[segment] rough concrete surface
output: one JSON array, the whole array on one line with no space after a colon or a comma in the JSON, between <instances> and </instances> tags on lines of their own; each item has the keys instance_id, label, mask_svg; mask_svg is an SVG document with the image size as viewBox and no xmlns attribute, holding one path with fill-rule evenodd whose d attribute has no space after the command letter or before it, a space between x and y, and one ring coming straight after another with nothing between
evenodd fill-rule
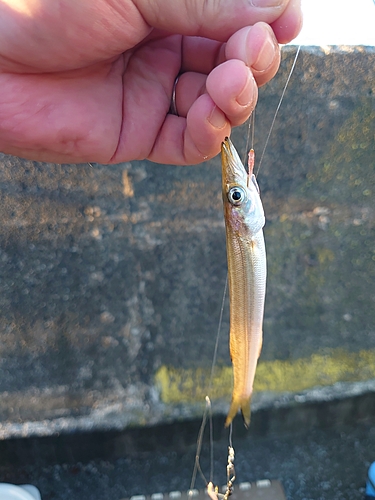
<instances>
[{"instance_id":1,"label":"rough concrete surface","mask_svg":"<svg viewBox=\"0 0 375 500\"><path fill-rule=\"evenodd\" d=\"M226 273L225 241L221 202L219 157L202 166L184 167L157 165L144 161L108 166L42 164L1 155L0 160L0 216L3 224L0 236L0 425L1 437L48 434L52 425L60 431L151 424L198 415L201 411L186 393L186 386L198 377L204 387L212 358ZM267 218L265 233L269 267L262 361L275 375L263 385L261 397L278 396L279 387L293 396L294 381L301 380L307 367L312 375L305 390L341 382L350 383L375 379L374 360L375 279L374 226L375 158L374 49L356 48L302 49L258 176ZM276 79L261 90L256 117L256 151L260 152L294 55L294 49L285 50L283 68ZM218 353L218 368L230 368L227 335L229 318L226 304ZM245 151L246 127L235 131L232 139L242 155ZM219 370L218 386L225 389L218 397L228 404L231 392ZM168 397L171 369L179 385L177 400ZM166 375L157 383L161 368Z\"/></svg>"},{"instance_id":2,"label":"rough concrete surface","mask_svg":"<svg viewBox=\"0 0 375 500\"><path fill-rule=\"evenodd\" d=\"M57 437L44 443L42 438L15 441L5 448L1 446L0 480L19 484L32 483L40 489L43 500L122 500L132 495L186 491L190 487L196 451L194 443L200 426L200 421L185 422L177 425L137 429L110 435L108 433ZM233 442L235 453L236 484L265 478L281 480L288 500L363 500L367 468L375 457L375 422L374 418L375 398L372 394L338 402L308 405L296 409L288 408L257 413L250 430L246 432L242 425L234 425ZM228 430L224 431L222 420L213 422L215 441L214 445L213 482L222 486L226 480ZM200 456L200 465L207 479L210 474L210 447L207 428ZM199 474L195 486L203 489L205 484Z\"/></svg>"}]
</instances>

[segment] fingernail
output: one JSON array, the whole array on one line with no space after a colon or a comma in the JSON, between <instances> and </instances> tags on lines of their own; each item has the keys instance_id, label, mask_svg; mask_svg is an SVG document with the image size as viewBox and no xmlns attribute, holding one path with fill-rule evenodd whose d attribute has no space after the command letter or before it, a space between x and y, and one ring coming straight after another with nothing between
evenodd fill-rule
<instances>
[{"instance_id":1,"label":"fingernail","mask_svg":"<svg viewBox=\"0 0 375 500\"><path fill-rule=\"evenodd\" d=\"M242 91L239 95L236 100L239 105L242 106L246 106L250 105L253 100L254 95L253 91L253 87L251 83L252 83L250 78L249 78L246 83L243 90Z\"/></svg>"},{"instance_id":2,"label":"fingernail","mask_svg":"<svg viewBox=\"0 0 375 500\"><path fill-rule=\"evenodd\" d=\"M250 4L255 7L263 8L276 7L281 5L283 1L284 0L250 0Z\"/></svg>"},{"instance_id":3,"label":"fingernail","mask_svg":"<svg viewBox=\"0 0 375 500\"><path fill-rule=\"evenodd\" d=\"M227 121L225 116L223 112L216 106L215 106L210 115L208 119L212 126L219 129L223 128L226 125Z\"/></svg>"},{"instance_id":4,"label":"fingernail","mask_svg":"<svg viewBox=\"0 0 375 500\"><path fill-rule=\"evenodd\" d=\"M266 40L263 45L259 52L257 60L252 64L252 68L258 71L266 71L273 62L275 55L275 47L271 40Z\"/></svg>"}]
</instances>

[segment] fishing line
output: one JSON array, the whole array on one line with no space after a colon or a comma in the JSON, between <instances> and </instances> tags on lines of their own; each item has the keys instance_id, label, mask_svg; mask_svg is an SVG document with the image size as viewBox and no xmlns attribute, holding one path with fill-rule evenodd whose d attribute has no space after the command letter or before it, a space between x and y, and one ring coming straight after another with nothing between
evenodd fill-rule
<instances>
[{"instance_id":1,"label":"fishing line","mask_svg":"<svg viewBox=\"0 0 375 500\"><path fill-rule=\"evenodd\" d=\"M193 471L190 486L189 496L192 496L191 493L194 488L198 471L206 485L208 482L204 475L200 465L200 455L203 442L203 437L208 415L209 415L210 429L210 483L213 479L213 464L214 460L213 447L213 436L212 413L212 407L208 394L205 398L206 404L201 423L200 429L198 434L194 468ZM228 285L228 276L227 274L225 283L220 312L213 357L208 386L208 393L210 393L212 389L214 373L217 359L217 355L223 316L224 308Z\"/></svg>"},{"instance_id":2,"label":"fishing line","mask_svg":"<svg viewBox=\"0 0 375 500\"><path fill-rule=\"evenodd\" d=\"M219 322L216 336L216 340L214 349L214 353L211 368L209 383L208 388L208 392L210 393L212 388L214 372L216 364L219 341L223 315L224 308L226 295L227 294L228 280L228 275L227 273L224 289L221 306L219 318Z\"/></svg>"},{"instance_id":3,"label":"fishing line","mask_svg":"<svg viewBox=\"0 0 375 500\"><path fill-rule=\"evenodd\" d=\"M196 480L197 474L199 472L206 485L208 483L206 479L200 466L200 456L203 439L204 432L207 418L208 411L208 407L212 405L207 395L205 399L206 401L206 407L204 411L200 428L198 435L194 467L193 471L189 490L188 495L193 496L192 492L194 488Z\"/></svg>"},{"instance_id":4,"label":"fishing line","mask_svg":"<svg viewBox=\"0 0 375 500\"><path fill-rule=\"evenodd\" d=\"M257 171L255 176L258 176L268 143L270 139L271 134L273 130L276 119L280 108L291 77L294 71L295 66L300 52L301 45L299 45L296 52L292 65L291 69L289 73L281 95L279 102L277 107L272 121L271 126L267 135L265 143L260 159Z\"/></svg>"},{"instance_id":5,"label":"fishing line","mask_svg":"<svg viewBox=\"0 0 375 500\"><path fill-rule=\"evenodd\" d=\"M233 430L232 421L229 428L229 445L232 449L233 448L233 444L232 439Z\"/></svg>"},{"instance_id":6,"label":"fishing line","mask_svg":"<svg viewBox=\"0 0 375 500\"><path fill-rule=\"evenodd\" d=\"M250 134L251 136L251 149L254 149L255 129L255 115L256 109L254 109L248 120L248 131L246 137L246 143L245 150L242 162L245 166L247 162L247 160L246 162L247 153L249 149L250 141Z\"/></svg>"}]
</instances>

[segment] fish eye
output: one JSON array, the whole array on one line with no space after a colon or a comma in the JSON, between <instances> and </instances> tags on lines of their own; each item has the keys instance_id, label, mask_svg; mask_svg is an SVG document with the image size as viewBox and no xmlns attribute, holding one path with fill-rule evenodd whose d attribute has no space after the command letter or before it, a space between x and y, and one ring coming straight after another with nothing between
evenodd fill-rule
<instances>
[{"instance_id":1,"label":"fish eye","mask_svg":"<svg viewBox=\"0 0 375 500\"><path fill-rule=\"evenodd\" d=\"M229 190L228 195L228 199L231 204L235 206L238 206L242 204L246 197L246 195L244 189L240 187L233 187Z\"/></svg>"}]
</instances>

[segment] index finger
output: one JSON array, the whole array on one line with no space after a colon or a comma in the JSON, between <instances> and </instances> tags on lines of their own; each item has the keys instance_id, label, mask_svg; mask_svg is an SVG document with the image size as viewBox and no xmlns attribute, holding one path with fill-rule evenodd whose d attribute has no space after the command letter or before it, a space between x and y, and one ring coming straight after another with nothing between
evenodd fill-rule
<instances>
[{"instance_id":1,"label":"index finger","mask_svg":"<svg viewBox=\"0 0 375 500\"><path fill-rule=\"evenodd\" d=\"M181 73L185 73L189 72L207 75L212 72L215 68L224 62L231 59L238 59L244 62L252 72L258 86L262 85L270 80L275 74L279 66L280 58L280 50L272 30L266 23L258 23L253 26L244 28L235 33L226 44L219 42L199 37L183 37L182 46L182 52Z\"/></svg>"}]
</instances>

